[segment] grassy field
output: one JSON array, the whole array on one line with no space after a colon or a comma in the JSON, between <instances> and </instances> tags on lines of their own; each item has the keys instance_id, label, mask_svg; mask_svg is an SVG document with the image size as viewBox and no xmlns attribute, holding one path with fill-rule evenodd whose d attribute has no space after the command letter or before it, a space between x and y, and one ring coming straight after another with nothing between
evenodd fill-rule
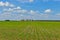
<instances>
[{"instance_id":1,"label":"grassy field","mask_svg":"<svg viewBox=\"0 0 60 40\"><path fill-rule=\"evenodd\" d=\"M33 21L18 21L20 22L15 21L11 22L13 21L7 22L9 21L5 22L0 22L0 40L60 40L60 22L47 22Z\"/></svg>"}]
</instances>

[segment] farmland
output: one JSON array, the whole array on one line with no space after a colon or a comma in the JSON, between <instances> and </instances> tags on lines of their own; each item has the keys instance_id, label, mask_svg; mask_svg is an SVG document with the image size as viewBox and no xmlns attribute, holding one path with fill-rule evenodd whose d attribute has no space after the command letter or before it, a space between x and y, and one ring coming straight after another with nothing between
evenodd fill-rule
<instances>
[{"instance_id":1,"label":"farmland","mask_svg":"<svg viewBox=\"0 0 60 40\"><path fill-rule=\"evenodd\" d=\"M43 22L39 21L1 21L0 24L0 40L60 40L60 22L48 22L50 21L47 22L43 21L45 22L41 21Z\"/></svg>"}]
</instances>

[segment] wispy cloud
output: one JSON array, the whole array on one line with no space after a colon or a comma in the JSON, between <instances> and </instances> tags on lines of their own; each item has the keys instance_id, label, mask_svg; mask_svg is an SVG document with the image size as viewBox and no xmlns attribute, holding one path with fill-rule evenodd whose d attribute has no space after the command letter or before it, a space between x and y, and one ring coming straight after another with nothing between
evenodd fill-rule
<instances>
[{"instance_id":1,"label":"wispy cloud","mask_svg":"<svg viewBox=\"0 0 60 40\"><path fill-rule=\"evenodd\" d=\"M6 2L0 1L0 6L1 6L5 7L3 6L10 7L14 7L14 5L8 2Z\"/></svg>"},{"instance_id":2,"label":"wispy cloud","mask_svg":"<svg viewBox=\"0 0 60 40\"><path fill-rule=\"evenodd\" d=\"M47 9L43 12L47 13L51 13L53 11L51 9Z\"/></svg>"},{"instance_id":3,"label":"wispy cloud","mask_svg":"<svg viewBox=\"0 0 60 40\"><path fill-rule=\"evenodd\" d=\"M2 14L0 16L0 20L1 18L6 19L14 19L15 17L15 20L24 19L33 19L37 16L40 16L39 11L29 10L24 9L18 6L17 7L9 8L4 8Z\"/></svg>"},{"instance_id":4,"label":"wispy cloud","mask_svg":"<svg viewBox=\"0 0 60 40\"><path fill-rule=\"evenodd\" d=\"M16 0L22 3L25 3L30 2L30 3L35 1L33 0Z\"/></svg>"},{"instance_id":5,"label":"wispy cloud","mask_svg":"<svg viewBox=\"0 0 60 40\"><path fill-rule=\"evenodd\" d=\"M26 19L24 20L29 19L37 19L40 18L38 19L44 18L48 18L49 16L48 12L49 13L53 12L52 11L51 9L46 9L43 13L39 13L41 12L37 10L36 11L32 10L27 10L22 8L18 6L16 7L11 8L3 9L3 13L0 15L0 19L1 18L14 19L14 17L16 21L17 20Z\"/></svg>"}]
</instances>

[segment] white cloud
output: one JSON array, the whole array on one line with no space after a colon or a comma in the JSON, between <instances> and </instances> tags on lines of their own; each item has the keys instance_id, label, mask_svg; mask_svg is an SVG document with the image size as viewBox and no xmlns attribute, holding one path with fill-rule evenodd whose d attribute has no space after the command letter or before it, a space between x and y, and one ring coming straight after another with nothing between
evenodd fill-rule
<instances>
[{"instance_id":1,"label":"white cloud","mask_svg":"<svg viewBox=\"0 0 60 40\"><path fill-rule=\"evenodd\" d=\"M21 19L19 20L24 19L37 19L35 18L39 19L43 17L44 18L48 18L48 15L46 14L42 14L41 12L41 15L39 11L29 10L22 9L22 7L20 10L20 7L17 7L15 8L4 9L2 14L0 16L0 20L1 18L6 19L12 19L13 21L13 19L17 20Z\"/></svg>"},{"instance_id":2,"label":"white cloud","mask_svg":"<svg viewBox=\"0 0 60 40\"><path fill-rule=\"evenodd\" d=\"M19 12L21 9L21 7L17 6L19 7L8 8L4 8L3 11L6 12L16 12L14 11Z\"/></svg>"},{"instance_id":3,"label":"white cloud","mask_svg":"<svg viewBox=\"0 0 60 40\"><path fill-rule=\"evenodd\" d=\"M21 13L27 13L29 11L25 10L23 10L22 8Z\"/></svg>"},{"instance_id":4,"label":"white cloud","mask_svg":"<svg viewBox=\"0 0 60 40\"><path fill-rule=\"evenodd\" d=\"M0 20L17 20L18 19L18 15L9 13L10 12L5 12L7 13L2 13L0 16Z\"/></svg>"},{"instance_id":5,"label":"white cloud","mask_svg":"<svg viewBox=\"0 0 60 40\"><path fill-rule=\"evenodd\" d=\"M0 6L4 6L4 4L1 0L0 5Z\"/></svg>"},{"instance_id":6,"label":"white cloud","mask_svg":"<svg viewBox=\"0 0 60 40\"><path fill-rule=\"evenodd\" d=\"M35 11L31 10L30 11L31 14L35 14Z\"/></svg>"},{"instance_id":7,"label":"white cloud","mask_svg":"<svg viewBox=\"0 0 60 40\"><path fill-rule=\"evenodd\" d=\"M3 12L13 12L13 9L11 8L7 9L3 9Z\"/></svg>"},{"instance_id":8,"label":"white cloud","mask_svg":"<svg viewBox=\"0 0 60 40\"><path fill-rule=\"evenodd\" d=\"M53 11L51 9L47 9L43 12L47 13L51 13Z\"/></svg>"},{"instance_id":9,"label":"white cloud","mask_svg":"<svg viewBox=\"0 0 60 40\"><path fill-rule=\"evenodd\" d=\"M22 3L30 2L34 2L34 0L16 0Z\"/></svg>"},{"instance_id":10,"label":"white cloud","mask_svg":"<svg viewBox=\"0 0 60 40\"><path fill-rule=\"evenodd\" d=\"M29 2L33 2L35 0L29 0Z\"/></svg>"},{"instance_id":11,"label":"white cloud","mask_svg":"<svg viewBox=\"0 0 60 40\"><path fill-rule=\"evenodd\" d=\"M4 2L0 1L0 6L1 6L5 7L3 6L10 7L14 7L14 5L8 2Z\"/></svg>"},{"instance_id":12,"label":"white cloud","mask_svg":"<svg viewBox=\"0 0 60 40\"><path fill-rule=\"evenodd\" d=\"M16 7L16 8L3 9L3 12L1 16L3 16L4 18L6 17L6 18L9 17L9 18L12 17L12 15L19 19L18 17L20 17L20 18L23 17L23 18L27 18L28 17L38 16L39 14L38 13L40 11L26 10L19 7ZM5 15L4 17L3 15ZM32 15L32 16L29 16ZM16 14L16 15L15 15ZM8 15L8 16L7 16ZM7 16L7 17L6 16ZM17 17L16 17L17 16Z\"/></svg>"},{"instance_id":13,"label":"white cloud","mask_svg":"<svg viewBox=\"0 0 60 40\"><path fill-rule=\"evenodd\" d=\"M13 8L14 9L21 9L21 7L17 6L19 7Z\"/></svg>"},{"instance_id":14,"label":"white cloud","mask_svg":"<svg viewBox=\"0 0 60 40\"><path fill-rule=\"evenodd\" d=\"M29 13L33 15L40 13L39 11L30 10Z\"/></svg>"},{"instance_id":15,"label":"white cloud","mask_svg":"<svg viewBox=\"0 0 60 40\"><path fill-rule=\"evenodd\" d=\"M56 15L56 16L60 16L60 13L59 13L57 14Z\"/></svg>"},{"instance_id":16,"label":"white cloud","mask_svg":"<svg viewBox=\"0 0 60 40\"><path fill-rule=\"evenodd\" d=\"M3 18L7 18L10 19L8 18L12 19L10 18L15 19L13 18L20 20L18 19L40 19L40 18L44 19L44 18L48 19L50 15L48 14L52 12L52 10L50 9L45 10L43 13L40 13L40 11L34 10L30 10L22 9L22 8L18 6L16 7L4 9L2 14L0 18L3 16ZM8 16L7 17L7 15L8 15ZM16 17L14 17L14 16L15 16Z\"/></svg>"}]
</instances>

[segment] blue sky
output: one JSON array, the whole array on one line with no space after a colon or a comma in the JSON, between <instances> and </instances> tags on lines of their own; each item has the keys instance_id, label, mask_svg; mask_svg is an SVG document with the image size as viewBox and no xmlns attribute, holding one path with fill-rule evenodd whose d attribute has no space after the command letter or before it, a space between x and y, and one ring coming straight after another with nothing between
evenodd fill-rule
<instances>
[{"instance_id":1,"label":"blue sky","mask_svg":"<svg viewBox=\"0 0 60 40\"><path fill-rule=\"evenodd\" d=\"M0 0L0 20L20 20L24 19L24 20L28 19L39 20L60 20L60 0Z\"/></svg>"}]
</instances>

